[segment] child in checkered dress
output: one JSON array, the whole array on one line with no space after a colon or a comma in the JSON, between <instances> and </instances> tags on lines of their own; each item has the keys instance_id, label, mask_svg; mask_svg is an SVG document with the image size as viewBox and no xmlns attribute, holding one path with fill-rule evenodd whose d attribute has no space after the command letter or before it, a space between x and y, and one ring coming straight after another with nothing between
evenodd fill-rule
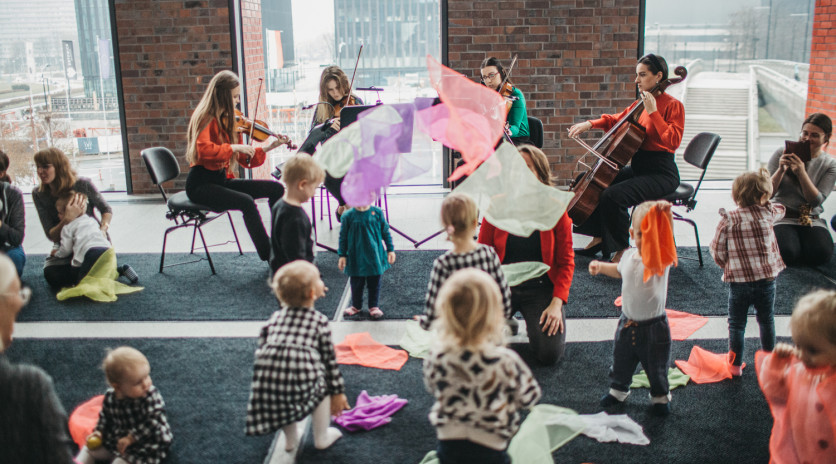
<instances>
[{"instance_id":1,"label":"child in checkered dress","mask_svg":"<svg viewBox=\"0 0 836 464\"><path fill-rule=\"evenodd\" d=\"M246 431L247 435L261 435L281 429L285 434L285 447L288 452L294 450L299 442L297 423L312 415L314 443L317 449L325 449L342 436L341 432L330 425L331 416L339 416L343 410L349 409L343 379L337 365L328 319L314 309L314 301L325 294L326 288L315 265L303 260L298 260L282 266L274 277L271 285L282 306L280 310L275 312L262 329L255 355L253 380L247 410Z\"/></svg>"},{"instance_id":2,"label":"child in checkered dress","mask_svg":"<svg viewBox=\"0 0 836 464\"><path fill-rule=\"evenodd\" d=\"M443 201L441 207L441 220L450 241L453 243L453 248L440 256L434 261L425 302L425 315L414 316L427 331L436 318L435 302L440 288L454 271L467 268L475 268L487 272L498 284L502 297L502 304L506 320L510 320L512 316L511 301L511 293L504 274L499 257L491 246L478 243L475 238L478 221L478 209L473 199L465 194L451 193Z\"/></svg>"},{"instance_id":3,"label":"child in checkered dress","mask_svg":"<svg viewBox=\"0 0 836 464\"><path fill-rule=\"evenodd\" d=\"M152 382L150 376L150 366L145 356L136 349L129 347L119 347L109 352L103 362L102 368L111 387L105 394L98 422L94 431L88 438L89 445L84 447L76 458L81 464L93 464L100 459L117 464L158 464L165 458L173 437L172 432L167 420L163 398ZM101 446L89 448L95 442L100 442ZM90 440L95 436L100 440Z\"/></svg>"},{"instance_id":4,"label":"child in checkered dress","mask_svg":"<svg viewBox=\"0 0 836 464\"><path fill-rule=\"evenodd\" d=\"M729 283L728 309L729 345L732 376L742 375L742 360L744 352L744 337L749 307L754 306L760 331L761 345L765 351L772 351L776 342L774 322L775 278L785 267L780 254L773 227L786 213L783 205L768 201L772 195L772 182L767 171L762 169L757 172L745 172L734 180L731 194L738 208L728 212L721 208L719 212L722 217L717 227L716 234L710 245L710 252L715 261L723 270L722 280Z\"/></svg>"}]
</instances>

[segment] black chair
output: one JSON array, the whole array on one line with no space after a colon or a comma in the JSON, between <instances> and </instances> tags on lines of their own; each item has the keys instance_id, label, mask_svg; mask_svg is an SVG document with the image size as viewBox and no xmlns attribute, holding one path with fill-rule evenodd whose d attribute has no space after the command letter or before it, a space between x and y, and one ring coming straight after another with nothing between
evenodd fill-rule
<instances>
[{"instance_id":1,"label":"black chair","mask_svg":"<svg viewBox=\"0 0 836 464\"><path fill-rule=\"evenodd\" d=\"M532 144L538 148L542 148L544 141L543 125L541 120L535 117L528 116L529 138Z\"/></svg>"},{"instance_id":2,"label":"black chair","mask_svg":"<svg viewBox=\"0 0 836 464\"><path fill-rule=\"evenodd\" d=\"M193 234L190 254L194 254L196 237L199 232L212 274L216 274L213 262L209 253L209 247L231 243L232 241L207 246L202 229L204 225L222 216L228 216L239 254L243 255L234 225L228 210L212 215L208 207L194 203L189 199L185 191L167 196L162 184L179 176L180 172L180 167L173 153L165 147L153 147L142 151L141 154L153 184L157 185L168 207L167 218L174 221L176 225L165 230L159 273L163 273L163 268L200 261L204 258L164 266L167 237L170 232L182 228L193 227Z\"/></svg>"},{"instance_id":3,"label":"black chair","mask_svg":"<svg viewBox=\"0 0 836 464\"><path fill-rule=\"evenodd\" d=\"M676 191L663 198L676 206L684 206L689 213L696 207L696 196L704 177L708 165L721 139L719 135L712 133L704 132L696 134L685 149L684 158L686 162L702 170L699 180L696 187L684 182L677 187ZM672 211L673 219L689 223L694 229L697 244L698 260L701 267L703 266L703 260L697 226L694 221L683 216L675 211Z\"/></svg>"}]
</instances>

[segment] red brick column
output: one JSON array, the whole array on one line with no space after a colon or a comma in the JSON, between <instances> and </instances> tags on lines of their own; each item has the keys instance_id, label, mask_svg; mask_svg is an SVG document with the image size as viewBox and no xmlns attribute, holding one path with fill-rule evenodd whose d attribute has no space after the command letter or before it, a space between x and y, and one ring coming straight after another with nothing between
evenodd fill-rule
<instances>
[{"instance_id":1,"label":"red brick column","mask_svg":"<svg viewBox=\"0 0 836 464\"><path fill-rule=\"evenodd\" d=\"M448 0L448 59L451 68L478 80L480 61L489 56L495 56L507 64L515 53L519 61L510 78L522 91L526 99L528 114L542 120L544 125L544 150L548 156L554 173L564 185L570 178L577 158L584 151L565 135L569 126L576 122L597 117L601 114L620 112L635 99L634 79L639 37L639 0L564 0L554 1L534 0L512 1L482 0Z\"/></svg>"},{"instance_id":2,"label":"red brick column","mask_svg":"<svg viewBox=\"0 0 836 464\"><path fill-rule=\"evenodd\" d=\"M806 110L807 115L818 112L827 114L831 119L836 120L836 0L816 0L813 28L812 47L810 58L810 69L808 83L808 92ZM832 139L827 151L832 155L836 155L835 143Z\"/></svg>"},{"instance_id":3,"label":"red brick column","mask_svg":"<svg viewBox=\"0 0 836 464\"><path fill-rule=\"evenodd\" d=\"M261 0L241 0L242 11L243 49L245 68L248 111L248 117L255 117L267 121L266 94L266 81L261 86L261 95L258 102L258 114L255 116L256 104L256 96L259 90L259 79L265 79L265 71L261 15ZM262 166L253 170L253 178L268 179L271 169L269 162L265 162Z\"/></svg>"}]
</instances>

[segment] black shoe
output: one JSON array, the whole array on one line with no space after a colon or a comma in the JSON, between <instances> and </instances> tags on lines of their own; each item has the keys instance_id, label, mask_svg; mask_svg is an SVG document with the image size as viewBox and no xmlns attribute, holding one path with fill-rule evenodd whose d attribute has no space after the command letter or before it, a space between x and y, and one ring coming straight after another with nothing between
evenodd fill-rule
<instances>
[{"instance_id":1,"label":"black shoe","mask_svg":"<svg viewBox=\"0 0 836 464\"><path fill-rule=\"evenodd\" d=\"M135 284L138 282L139 278L137 274L134 269L130 266L126 264L118 267L117 270L120 276L125 277L131 284Z\"/></svg>"},{"instance_id":2,"label":"black shoe","mask_svg":"<svg viewBox=\"0 0 836 464\"><path fill-rule=\"evenodd\" d=\"M276 167L271 173L272 177L273 177L277 180L281 180L282 172L280 168L278 167Z\"/></svg>"},{"instance_id":3,"label":"black shoe","mask_svg":"<svg viewBox=\"0 0 836 464\"><path fill-rule=\"evenodd\" d=\"M651 405L650 411L651 415L659 417L666 417L671 414L671 410L670 403L655 403Z\"/></svg>"},{"instance_id":4,"label":"black shoe","mask_svg":"<svg viewBox=\"0 0 836 464\"><path fill-rule=\"evenodd\" d=\"M597 244L588 248L583 248L575 249L574 252L577 255L589 257L595 257L598 253L602 251L603 246L602 242Z\"/></svg>"},{"instance_id":5,"label":"black shoe","mask_svg":"<svg viewBox=\"0 0 836 464\"><path fill-rule=\"evenodd\" d=\"M619 406L623 404L623 401L618 400L617 398L608 393L602 397L599 404L602 408L607 408L615 406Z\"/></svg>"},{"instance_id":6,"label":"black shoe","mask_svg":"<svg viewBox=\"0 0 836 464\"><path fill-rule=\"evenodd\" d=\"M340 205L335 211L335 215L337 222L341 222L341 217L344 212L347 211L348 207L343 205ZM341 208L344 208L343 211L340 211Z\"/></svg>"}]
</instances>

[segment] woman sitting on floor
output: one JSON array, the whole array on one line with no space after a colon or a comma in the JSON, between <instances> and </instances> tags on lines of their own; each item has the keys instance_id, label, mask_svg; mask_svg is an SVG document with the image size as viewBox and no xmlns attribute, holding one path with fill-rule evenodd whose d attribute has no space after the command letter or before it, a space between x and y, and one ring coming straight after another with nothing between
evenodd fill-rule
<instances>
[{"instance_id":1,"label":"woman sitting on floor","mask_svg":"<svg viewBox=\"0 0 836 464\"><path fill-rule=\"evenodd\" d=\"M24 236L25 220L25 213L22 192L11 184L12 180L8 173L9 165L9 157L0 149L0 251L4 252L14 262L18 276L22 276L23 269L26 259L22 244Z\"/></svg>"},{"instance_id":2,"label":"woman sitting on floor","mask_svg":"<svg viewBox=\"0 0 836 464\"><path fill-rule=\"evenodd\" d=\"M525 318L528 336L538 362L547 365L554 364L562 358L565 346L565 318L564 306L567 301L574 271L574 253L572 245L572 221L565 212L552 230L541 231L526 237L519 237L497 228L488 221L483 220L477 241L494 247L503 265L520 262L543 262L551 268L545 274L511 287L511 303L513 313L520 312ZM518 149L529 168L544 185L552 185L549 164L545 154L539 149L530 145L522 145Z\"/></svg>"},{"instance_id":3,"label":"woman sitting on floor","mask_svg":"<svg viewBox=\"0 0 836 464\"><path fill-rule=\"evenodd\" d=\"M53 249L57 249L60 244L62 228L81 215L86 214L96 219L102 233L106 236L112 216L112 209L88 178L78 178L65 154L57 148L47 148L36 153L34 159L37 169L37 175L42 183L32 191L32 198L45 233L48 239L54 243ZM50 256L45 259L44 276L49 285L55 289L76 284L75 277L71 266L72 256L65 258ZM63 218L59 218L56 202L58 198L72 190L78 194L67 203ZM100 212L101 220L95 218L94 208Z\"/></svg>"},{"instance_id":4,"label":"woman sitting on floor","mask_svg":"<svg viewBox=\"0 0 836 464\"><path fill-rule=\"evenodd\" d=\"M776 150L768 164L768 169L772 177L774 195L772 200L786 207L786 216L775 224L774 229L782 259L788 265L817 266L828 262L833 254L834 244L825 220L821 216L824 202L836 183L836 160L822 150L828 145L832 132L832 121L827 115L820 113L813 113L804 120L799 138L800 142L809 142L811 159L805 162L795 153L785 153L783 148Z\"/></svg>"}]
</instances>

